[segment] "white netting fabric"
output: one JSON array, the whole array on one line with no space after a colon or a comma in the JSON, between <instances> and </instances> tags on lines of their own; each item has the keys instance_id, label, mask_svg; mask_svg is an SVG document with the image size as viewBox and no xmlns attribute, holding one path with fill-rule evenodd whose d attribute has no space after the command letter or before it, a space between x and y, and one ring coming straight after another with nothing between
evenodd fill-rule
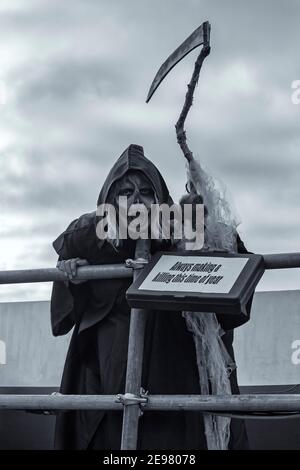
<instances>
[{"instance_id":1,"label":"white netting fabric","mask_svg":"<svg viewBox=\"0 0 300 470\"><path fill-rule=\"evenodd\" d=\"M208 212L205 223L205 242L204 249L217 250L226 250L229 252L234 252L237 250L236 241L236 231L237 227L240 223L234 209L234 204L224 183L206 172L202 167L199 162L193 159L187 166L187 173L188 181L198 194L202 196L204 204Z\"/></svg>"}]
</instances>

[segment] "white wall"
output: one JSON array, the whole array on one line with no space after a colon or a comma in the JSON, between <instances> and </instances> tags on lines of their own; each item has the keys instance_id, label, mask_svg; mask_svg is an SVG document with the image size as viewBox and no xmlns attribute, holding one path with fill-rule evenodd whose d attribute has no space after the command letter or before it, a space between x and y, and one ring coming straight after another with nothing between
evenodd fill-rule
<instances>
[{"instance_id":1,"label":"white wall","mask_svg":"<svg viewBox=\"0 0 300 470\"><path fill-rule=\"evenodd\" d=\"M266 385L295 384L300 382L300 365L294 365L291 360L292 352L292 344L295 340L300 339L300 291L282 291L278 292L256 292L253 305L251 322L236 330L235 337L235 347L239 381L240 385ZM51 335L50 323L49 302L16 302L14 303L0 303L0 333L1 351L4 343L6 351L6 364L2 364L0 359L0 386L57 386L60 381L63 364L69 340L69 336L55 338Z\"/></svg>"},{"instance_id":2,"label":"white wall","mask_svg":"<svg viewBox=\"0 0 300 470\"><path fill-rule=\"evenodd\" d=\"M294 291L260 292L256 293L251 314L251 319L248 323L236 330L235 337L235 346L238 368L239 385L261 385L296 384L300 383L300 364L293 364L291 359L293 354L292 343L296 340L300 340L300 290Z\"/></svg>"},{"instance_id":3,"label":"white wall","mask_svg":"<svg viewBox=\"0 0 300 470\"><path fill-rule=\"evenodd\" d=\"M50 325L50 313L49 308L51 304L47 301L38 301L36 302L22 302L0 303L0 340L5 342L6 348L6 364L2 365L0 360L0 386L55 386L59 384L61 376L64 359L68 344L69 336L54 338L52 335Z\"/></svg>"}]
</instances>

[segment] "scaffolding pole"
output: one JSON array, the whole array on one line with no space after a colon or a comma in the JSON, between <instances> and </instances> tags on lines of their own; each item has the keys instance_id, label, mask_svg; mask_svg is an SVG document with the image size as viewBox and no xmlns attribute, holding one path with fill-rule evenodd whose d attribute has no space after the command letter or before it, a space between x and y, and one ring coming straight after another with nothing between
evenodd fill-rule
<instances>
[{"instance_id":1,"label":"scaffolding pole","mask_svg":"<svg viewBox=\"0 0 300 470\"><path fill-rule=\"evenodd\" d=\"M64 281L68 280L67 274L57 268L45 268L43 269L36 269L14 270L0 271L0 284L31 283L41 282ZM105 265L84 266L77 269L77 275L74 279L82 280L103 279L132 278L133 274L133 269L122 264L109 264ZM268 254L262 255L265 263L265 269L270 270L277 269L300 268L300 252L290 253Z\"/></svg>"},{"instance_id":2,"label":"scaffolding pole","mask_svg":"<svg viewBox=\"0 0 300 470\"><path fill-rule=\"evenodd\" d=\"M53 410L63 411L68 410L112 410L133 409L137 407L142 406L143 411L147 412L156 411L176 411L180 410L189 411L198 411L219 413L234 412L243 412L247 413L260 412L283 412L300 412L300 394L252 394L223 396L201 395L150 395L145 399L141 397L135 404L124 406L124 402L128 399L126 395L66 395L59 394L51 395L28 395L0 394L0 410L44 410L48 411Z\"/></svg>"},{"instance_id":3,"label":"scaffolding pole","mask_svg":"<svg viewBox=\"0 0 300 470\"><path fill-rule=\"evenodd\" d=\"M18 270L0 271L0 284L31 283L62 281L67 281L68 277L66 273L57 268L46 268L44 269L34 269ZM103 265L84 266L77 269L77 275L73 279L80 280L106 279L127 278L132 278L132 268L128 267L123 264L107 264Z\"/></svg>"},{"instance_id":4,"label":"scaffolding pole","mask_svg":"<svg viewBox=\"0 0 300 470\"><path fill-rule=\"evenodd\" d=\"M141 392L141 385L143 358L144 340L146 325L146 311L142 309L132 308L131 311L128 350L126 381L126 394L138 397ZM121 450L133 450L137 449L139 418L141 413L140 406L140 402L128 404L124 401L123 423L122 427ZM149 260L150 240L138 239L136 244L135 257L136 263L138 259L147 261ZM141 269L134 269L133 274L134 281L139 276Z\"/></svg>"}]
</instances>

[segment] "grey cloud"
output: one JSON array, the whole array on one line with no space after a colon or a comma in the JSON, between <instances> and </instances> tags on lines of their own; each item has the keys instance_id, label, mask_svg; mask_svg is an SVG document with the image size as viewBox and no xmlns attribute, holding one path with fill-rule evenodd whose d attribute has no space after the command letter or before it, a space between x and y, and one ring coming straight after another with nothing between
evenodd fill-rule
<instances>
[{"instance_id":1,"label":"grey cloud","mask_svg":"<svg viewBox=\"0 0 300 470\"><path fill-rule=\"evenodd\" d=\"M120 76L120 71L117 65L103 62L100 64L93 60L78 60L74 57L66 60L36 63L24 66L14 72L13 76L9 77L10 82L17 87L17 102L18 106L23 107L33 106L41 100L45 99L49 101L64 103L66 106L70 106L70 101L75 100L78 95L91 95L98 99L102 97L117 96L126 90L130 93L131 84L129 77L124 75Z\"/></svg>"}]
</instances>

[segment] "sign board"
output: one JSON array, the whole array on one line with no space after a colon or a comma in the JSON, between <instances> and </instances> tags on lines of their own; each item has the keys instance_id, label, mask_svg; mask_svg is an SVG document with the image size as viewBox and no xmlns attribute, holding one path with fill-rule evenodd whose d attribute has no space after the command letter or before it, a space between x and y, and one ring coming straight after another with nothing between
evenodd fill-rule
<instances>
[{"instance_id":1,"label":"sign board","mask_svg":"<svg viewBox=\"0 0 300 470\"><path fill-rule=\"evenodd\" d=\"M239 314L244 311L247 303L264 271L263 257L259 255L245 254L232 254L220 252L202 252L195 254L195 252L162 252L156 254L151 261L143 270L138 278L127 291L127 299L130 306L141 308L176 310L205 311L219 313Z\"/></svg>"}]
</instances>

